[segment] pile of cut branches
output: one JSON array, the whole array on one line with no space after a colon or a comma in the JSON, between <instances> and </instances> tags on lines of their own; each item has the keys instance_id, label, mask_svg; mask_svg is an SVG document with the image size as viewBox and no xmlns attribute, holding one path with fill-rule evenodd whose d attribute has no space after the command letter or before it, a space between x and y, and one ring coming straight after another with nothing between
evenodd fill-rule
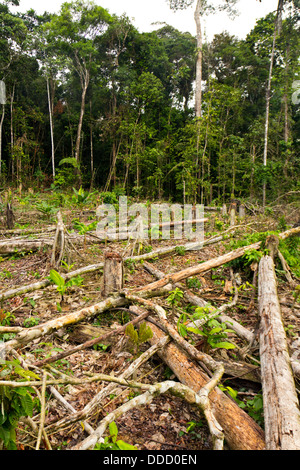
<instances>
[{"instance_id":1,"label":"pile of cut branches","mask_svg":"<svg viewBox=\"0 0 300 470\"><path fill-rule=\"evenodd\" d=\"M19 445L28 447L52 449L50 436L80 422L86 435L68 448L79 450L91 449L106 444L105 437L111 424L130 410L150 404L156 397L166 394L179 397L200 410L208 425L214 449L224 449L224 441L232 450L300 449L300 419L295 377L299 377L299 364L294 355L291 361L278 297L275 260L279 258L288 281L296 290L296 281L278 247L280 241L299 234L300 227L268 237L265 244L261 241L240 247L208 260L174 272L163 272L145 260L154 260L176 253L176 246L168 246L126 260L141 262L142 269L156 279L152 282L128 288L124 279L113 279L112 285L123 286L111 293L103 286L102 298L88 306L59 314L43 323L26 328L2 325L0 331L4 340L0 345L0 354L3 363L0 384L2 395L2 424L0 437L6 447L13 446L15 429L12 416L30 427L30 432ZM86 351L113 339L130 338L138 351L131 363L121 374L85 373L80 376L68 374L59 367L62 363L80 351ZM251 266L258 286L258 329L249 330L230 315L239 300L240 289L230 264L251 252L260 250L263 255ZM68 335L68 328L94 321L100 314L124 310L129 317L125 323L74 346L62 341L63 348L59 352L48 354L38 347L54 335L63 338ZM264 414L264 430L239 404L222 384L224 375L233 375L262 383ZM214 307L186 286L187 280L206 274L225 265L230 267L231 296L228 302ZM173 372L175 378L152 383L135 379L141 364L146 364L156 354ZM137 394L91 425L90 421L103 401L116 388L131 388ZM92 384L101 384L100 389L82 409L76 409L66 400L61 392L66 386L86 387ZM113 257L108 257L102 262L62 274L57 278L63 289L74 276L96 273L105 269L114 277L123 276L124 270L105 266L106 261L111 264ZM37 282L0 292L1 305L17 296L43 289L45 294L54 286L51 276ZM66 244L64 224L60 215L52 244L51 267L59 268ZM67 414L51 422L47 422L47 390L67 409ZM216 347L222 343L225 349L237 351L241 360L234 363L214 354ZM180 312L180 299L193 308L191 315ZM17 416L12 404L18 397L22 416ZM35 413L30 397L36 394L40 405ZM219 241L221 237L205 241L204 246ZM205 326L210 323L213 328L205 335ZM143 352L139 350L140 343L149 345ZM259 359L252 355L254 350L259 350ZM120 448L126 448L126 444L120 440ZM184 249L191 249L194 244L187 244ZM123 263L126 259L119 255L118 259ZM172 306L172 314L169 313L168 304ZM39 357L33 352L39 349Z\"/></svg>"}]
</instances>

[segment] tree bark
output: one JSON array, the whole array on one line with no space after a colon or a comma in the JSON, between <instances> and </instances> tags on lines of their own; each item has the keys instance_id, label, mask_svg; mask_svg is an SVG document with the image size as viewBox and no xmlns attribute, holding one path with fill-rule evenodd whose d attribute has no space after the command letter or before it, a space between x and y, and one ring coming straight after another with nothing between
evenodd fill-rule
<instances>
[{"instance_id":1,"label":"tree bark","mask_svg":"<svg viewBox=\"0 0 300 470\"><path fill-rule=\"evenodd\" d=\"M103 280L104 283L103 294L105 297L114 292L117 292L123 289L123 259L120 254L112 251L106 251L104 255Z\"/></svg>"},{"instance_id":2,"label":"tree bark","mask_svg":"<svg viewBox=\"0 0 300 470\"><path fill-rule=\"evenodd\" d=\"M49 82L49 77L46 78L47 88L48 103L49 113L50 133L51 139L51 155L52 169L53 183L55 179L55 158L54 151L55 153L54 146L53 123L53 101L51 98Z\"/></svg>"},{"instance_id":3,"label":"tree bark","mask_svg":"<svg viewBox=\"0 0 300 470\"><path fill-rule=\"evenodd\" d=\"M276 278L273 260L271 256L264 256L261 260L259 266L259 275L258 296L260 320L260 354L264 409L266 444L266 450L300 450L300 418L299 405L294 382L284 327L282 321L280 307L277 292Z\"/></svg>"},{"instance_id":4,"label":"tree bark","mask_svg":"<svg viewBox=\"0 0 300 470\"><path fill-rule=\"evenodd\" d=\"M0 176L2 172L2 131L4 118L5 112L5 106L3 103L2 109L2 113L0 121Z\"/></svg>"},{"instance_id":5,"label":"tree bark","mask_svg":"<svg viewBox=\"0 0 300 470\"><path fill-rule=\"evenodd\" d=\"M197 50L196 74L196 79L195 102L195 110L196 118L201 118L202 98L202 49L203 45L201 21L202 7L202 0L197 0L195 12L194 13L194 17L196 25Z\"/></svg>"}]
</instances>

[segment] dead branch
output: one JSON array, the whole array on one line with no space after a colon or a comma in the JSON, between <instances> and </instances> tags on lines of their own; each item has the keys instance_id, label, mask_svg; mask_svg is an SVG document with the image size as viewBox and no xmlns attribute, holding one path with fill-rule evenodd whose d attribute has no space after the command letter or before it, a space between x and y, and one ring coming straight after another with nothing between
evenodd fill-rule
<instances>
[{"instance_id":1,"label":"dead branch","mask_svg":"<svg viewBox=\"0 0 300 470\"><path fill-rule=\"evenodd\" d=\"M46 430L49 434L65 428L72 424L85 419L92 415L95 409L98 408L103 401L105 397L113 393L117 384L111 383L106 387L96 394L90 402L81 410L69 416L47 426ZM132 362L129 366L120 376L121 379L128 380L132 375L142 364L150 359L153 355L167 344L170 340L169 336L164 336L159 342L152 346L140 356Z\"/></svg>"},{"instance_id":2,"label":"dead branch","mask_svg":"<svg viewBox=\"0 0 300 470\"><path fill-rule=\"evenodd\" d=\"M0 354L6 350L17 347L23 346L42 336L50 335L51 333L69 325L91 318L100 313L110 308L124 306L126 303L125 297L110 297L90 307L79 310L49 321L43 324L32 327L22 331L13 338L5 343L0 344Z\"/></svg>"},{"instance_id":3,"label":"dead branch","mask_svg":"<svg viewBox=\"0 0 300 470\"><path fill-rule=\"evenodd\" d=\"M52 386L50 386L49 389L51 393L65 408L67 410L74 414L76 413L76 411L70 403L69 404L62 395ZM83 421L82 424L85 430L86 430L88 434L92 434L94 431L87 421Z\"/></svg>"},{"instance_id":4,"label":"dead branch","mask_svg":"<svg viewBox=\"0 0 300 470\"><path fill-rule=\"evenodd\" d=\"M41 367L47 364L55 362L61 359L69 356L79 351L92 347L97 344L106 340L112 336L122 334L126 329L129 324L135 325L148 316L148 312L144 312L144 313L140 315L136 318L122 326L118 328L114 329L107 333L99 336L91 340L85 342L77 346L66 351L61 352L56 355L34 363L35 367Z\"/></svg>"},{"instance_id":5,"label":"dead branch","mask_svg":"<svg viewBox=\"0 0 300 470\"><path fill-rule=\"evenodd\" d=\"M9 290L0 294L0 301L6 300L15 296L24 294L48 287L53 283L48 279L43 279L43 280L30 284ZM88 273L99 271L103 268L103 262L92 265L89 265L67 273L65 274L62 273L61 275L66 281L74 277Z\"/></svg>"},{"instance_id":6,"label":"dead branch","mask_svg":"<svg viewBox=\"0 0 300 470\"><path fill-rule=\"evenodd\" d=\"M187 278L202 273L206 272L212 269L223 265L244 255L246 251L255 249L256 250L260 248L262 242L258 242L253 244L242 247L225 254L219 257L207 261L192 267L190 267L173 274L167 275L159 280L147 286L148 290L160 288L170 282L174 284ZM300 227L296 227L278 235L279 238L283 240L289 237L300 233ZM142 291L144 287L142 287L138 289L137 288L136 292Z\"/></svg>"},{"instance_id":7,"label":"dead branch","mask_svg":"<svg viewBox=\"0 0 300 470\"><path fill-rule=\"evenodd\" d=\"M188 386L171 381L167 381L153 385L146 385L135 384L135 388L139 387L147 390L145 393L134 398L122 405L103 419L98 427L93 434L72 448L72 450L87 450L94 447L104 433L109 424L128 411L139 406L150 404L155 397L168 392L175 396L179 396L190 403L199 407L208 421L214 444L214 449L219 450L223 448L223 441L224 439L222 431L219 426L211 416L207 410L209 406L208 400L202 398L201 391L198 393L188 387Z\"/></svg>"},{"instance_id":8,"label":"dead branch","mask_svg":"<svg viewBox=\"0 0 300 470\"><path fill-rule=\"evenodd\" d=\"M291 275L291 271L284 257L280 251L278 249L278 253L277 253L281 263L283 269L285 273L285 276L288 282L293 289L297 284L297 282L293 279Z\"/></svg>"}]
</instances>

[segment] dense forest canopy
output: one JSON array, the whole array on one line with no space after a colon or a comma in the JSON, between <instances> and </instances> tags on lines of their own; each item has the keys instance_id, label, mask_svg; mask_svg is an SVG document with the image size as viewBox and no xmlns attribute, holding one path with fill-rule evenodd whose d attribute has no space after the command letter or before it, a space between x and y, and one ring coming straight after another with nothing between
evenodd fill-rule
<instances>
[{"instance_id":1,"label":"dense forest canopy","mask_svg":"<svg viewBox=\"0 0 300 470\"><path fill-rule=\"evenodd\" d=\"M197 38L166 25L150 33L139 32L125 15L119 17L90 1L79 0L64 3L58 13L38 15L34 10L23 13L12 13L11 6L17 0L0 4L0 80L5 84L6 100L2 99L0 119L0 184L30 185L37 184L59 188L82 185L86 187L95 186L107 191L139 197L182 201L184 188L187 200L208 204L224 202L233 197L244 198L261 201L264 182L267 190L267 201L271 201L284 192L300 190L300 106L297 92L300 78L299 47L299 2L279 2L284 10L278 19L276 11L259 20L243 40L226 32L216 35L212 41L202 43L202 93L201 116L196 116L194 100L197 54ZM271 80L267 159L264 165L267 88L269 76Z\"/></svg>"}]
</instances>

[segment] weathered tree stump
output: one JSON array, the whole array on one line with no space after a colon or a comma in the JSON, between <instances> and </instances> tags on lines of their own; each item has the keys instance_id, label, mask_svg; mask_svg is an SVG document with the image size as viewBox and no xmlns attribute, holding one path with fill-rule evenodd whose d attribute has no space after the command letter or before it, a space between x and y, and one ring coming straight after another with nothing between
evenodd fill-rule
<instances>
[{"instance_id":1,"label":"weathered tree stump","mask_svg":"<svg viewBox=\"0 0 300 470\"><path fill-rule=\"evenodd\" d=\"M6 228L10 230L14 228L14 224L15 218L12 208L12 207L10 203L7 203L6 214Z\"/></svg>"},{"instance_id":2,"label":"weathered tree stump","mask_svg":"<svg viewBox=\"0 0 300 470\"><path fill-rule=\"evenodd\" d=\"M107 250L104 254L103 280L104 284L102 292L104 296L117 292L123 289L124 279L124 275L123 260L122 256L118 253L110 250Z\"/></svg>"},{"instance_id":3,"label":"weathered tree stump","mask_svg":"<svg viewBox=\"0 0 300 470\"><path fill-rule=\"evenodd\" d=\"M242 203L239 207L239 217L240 219L244 219L246 214L245 209L244 203L243 205Z\"/></svg>"},{"instance_id":4,"label":"weathered tree stump","mask_svg":"<svg viewBox=\"0 0 300 470\"><path fill-rule=\"evenodd\" d=\"M230 207L230 226L234 226L236 221L236 217L237 207L236 203L232 203Z\"/></svg>"}]
</instances>

